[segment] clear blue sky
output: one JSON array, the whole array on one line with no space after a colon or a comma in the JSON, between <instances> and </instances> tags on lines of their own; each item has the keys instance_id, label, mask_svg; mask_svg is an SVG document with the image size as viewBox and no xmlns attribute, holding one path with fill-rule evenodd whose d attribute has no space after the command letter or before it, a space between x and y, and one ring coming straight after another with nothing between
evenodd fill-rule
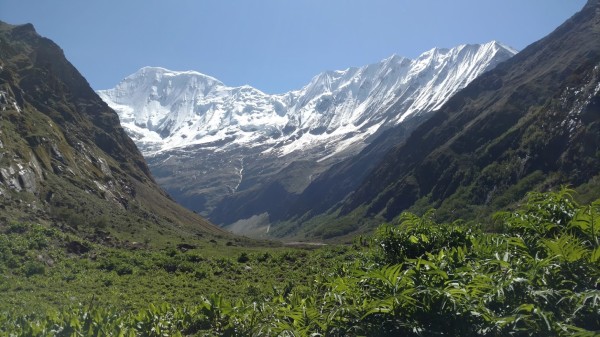
<instances>
[{"instance_id":1,"label":"clear blue sky","mask_svg":"<svg viewBox=\"0 0 600 337\"><path fill-rule=\"evenodd\" d=\"M268 93L279 93L300 88L319 72L369 64L395 54L412 58L434 47L451 47L466 43L484 43L495 39L519 50L549 33L584 6L584 0L294 0L38 0L0 0L0 20L13 24L33 23L39 33L53 40L61 46L69 60L82 72L94 89L112 88L123 78L144 66L160 66L174 70L194 70L216 77L231 87L248 84Z\"/></svg>"}]
</instances>

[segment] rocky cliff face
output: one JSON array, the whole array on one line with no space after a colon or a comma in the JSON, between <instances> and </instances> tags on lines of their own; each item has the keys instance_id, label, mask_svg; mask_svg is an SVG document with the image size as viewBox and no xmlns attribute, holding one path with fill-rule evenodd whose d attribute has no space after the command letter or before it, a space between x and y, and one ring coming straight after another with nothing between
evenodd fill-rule
<instances>
[{"instance_id":1,"label":"rocky cliff face","mask_svg":"<svg viewBox=\"0 0 600 337\"><path fill-rule=\"evenodd\" d=\"M191 232L221 232L206 221L184 210L167 197L156 184L143 158L133 142L121 127L117 114L102 101L79 73L65 58L61 49L51 41L38 35L31 24L15 26L0 22L0 191L3 222L15 219L60 223L72 229L124 232L134 240L143 239L142 231L147 229L173 231L183 228Z\"/></svg>"}]
</instances>

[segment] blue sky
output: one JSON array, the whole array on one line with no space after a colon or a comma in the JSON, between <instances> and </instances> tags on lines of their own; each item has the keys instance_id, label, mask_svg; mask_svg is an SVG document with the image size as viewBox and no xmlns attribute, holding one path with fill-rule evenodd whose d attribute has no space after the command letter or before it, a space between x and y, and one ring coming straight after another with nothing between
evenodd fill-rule
<instances>
[{"instance_id":1,"label":"blue sky","mask_svg":"<svg viewBox=\"0 0 600 337\"><path fill-rule=\"evenodd\" d=\"M585 0L298 0L175 0L169 1L147 0L104 0L100 1L64 0L0 0L0 20L14 24L32 22L39 33L53 40L62 47L67 57L88 80L94 89L112 88L123 78L144 66L160 66L173 70L195 70L215 77L231 87L248 84L268 93L279 93L300 88L319 72L373 63L395 54L412 58L434 47L451 47L466 43L484 43L495 39L519 50L549 33L584 6Z\"/></svg>"}]
</instances>

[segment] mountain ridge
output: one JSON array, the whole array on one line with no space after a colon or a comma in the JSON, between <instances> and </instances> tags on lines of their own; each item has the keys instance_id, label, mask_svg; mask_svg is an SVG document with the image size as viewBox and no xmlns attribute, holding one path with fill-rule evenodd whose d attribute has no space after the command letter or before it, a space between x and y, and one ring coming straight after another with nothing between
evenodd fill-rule
<instances>
[{"instance_id":1,"label":"mountain ridge","mask_svg":"<svg viewBox=\"0 0 600 337\"><path fill-rule=\"evenodd\" d=\"M25 219L60 226L66 230L81 232L83 236L108 244L115 244L114 234L121 240L137 241L154 240L150 233L165 232L170 237L180 237L177 233L227 235L223 231L178 205L158 187L140 152L121 126L117 115L91 88L86 80L66 58L61 48L49 39L39 36L32 24L14 25L0 22L0 160L0 191L3 222Z\"/></svg>"},{"instance_id":2,"label":"mountain ridge","mask_svg":"<svg viewBox=\"0 0 600 337\"><path fill-rule=\"evenodd\" d=\"M145 67L124 79L115 89L98 91L102 98L119 111L124 127L139 131L135 126L145 128L155 132L157 137L147 137L153 141L163 140L163 144L170 140L176 142L171 146L166 146L166 150L181 147L200 144L199 140L223 129L231 132L234 126L240 125L235 131L264 127L263 137L273 131L285 134L284 129L294 129L291 135L302 138L303 133L321 134L325 131L330 133L335 129L360 125L360 121L368 117L365 112L368 108L361 104L369 97L376 97L383 89L368 81L372 78L381 82L381 78L390 77L407 83L411 79L389 76L389 72L400 72L404 77L432 76L422 73L430 67L443 67L447 58L457 57L459 53L482 52L501 52L514 53L514 50L493 41L483 45L463 45L450 49L433 48L414 60L394 55L380 62L362 67L353 67L339 71L327 71L317 75L303 88L282 94L270 95L249 86L229 87L213 77L194 71L173 71L158 67ZM360 110L351 114L341 115L329 107L333 98L328 95L345 89L352 92L343 91L340 95L355 94L357 100L348 110ZM407 110L407 116L417 110L436 109L426 105L429 101L438 103L444 99L428 98L413 103ZM465 82L470 81L483 70L467 69L473 73L465 74ZM185 81L191 90L181 92L184 88L174 86L172 81ZM185 105L182 110L172 104L183 104L193 100L194 106ZM184 129L184 124L195 123L196 130ZM241 118L246 114L259 119L254 122ZM367 76L363 73L381 73L376 76ZM380 101L391 100L391 97L380 97ZM224 105L221 111L213 105ZM204 119L194 119L195 115L201 115ZM171 139L180 137L186 140L180 141ZM145 151L145 155L153 155L152 151ZM447 85L447 83L433 83L432 85ZM223 98L224 102L218 102L216 98ZM143 144L144 139L138 139L139 143ZM125 92L135 94L125 96ZM142 86L141 91L135 85ZM368 86L374 86L369 92ZM242 104L242 108L233 105ZM483 63L484 68L490 64ZM246 102L239 99L248 98ZM391 86L397 83L386 83ZM141 94L145 97L134 97ZM247 95L259 96L254 98ZM265 116L258 116L262 112Z\"/></svg>"},{"instance_id":3,"label":"mountain ridge","mask_svg":"<svg viewBox=\"0 0 600 337\"><path fill-rule=\"evenodd\" d=\"M98 91L99 95L119 113L123 125L145 155L158 181L177 200L220 224L228 224L265 213L274 214L269 190L278 191L278 202L291 201L322 172L332 165L357 153L370 143L376 135L397 124L420 120L417 116L434 108L478 75L513 55L513 50L493 41L482 45L463 45L448 49L434 48L413 60L394 55L374 64L318 74L303 88L283 94L269 95L249 86L229 87L209 76L194 80L188 78L196 72L175 72L157 68L145 68L125 78L115 89ZM225 211L226 217L221 216L226 208L237 212ZM216 81L202 82L208 78ZM389 112L395 106L394 115ZM243 202L248 206L239 208Z\"/></svg>"},{"instance_id":4,"label":"mountain ridge","mask_svg":"<svg viewBox=\"0 0 600 337\"><path fill-rule=\"evenodd\" d=\"M428 120L418 127L406 141L386 155L385 159L342 206L341 214L348 215L361 207L367 216L380 215L389 220L416 204L439 207L441 216L451 217L475 218L477 213L488 214L487 208L496 205L505 206L520 199L526 190L525 186L543 189L563 183L570 183L580 187L598 174L598 89L600 62L600 19L600 2L591 0L583 9L547 36L529 46L514 57L478 78L452 98Z\"/></svg>"}]
</instances>

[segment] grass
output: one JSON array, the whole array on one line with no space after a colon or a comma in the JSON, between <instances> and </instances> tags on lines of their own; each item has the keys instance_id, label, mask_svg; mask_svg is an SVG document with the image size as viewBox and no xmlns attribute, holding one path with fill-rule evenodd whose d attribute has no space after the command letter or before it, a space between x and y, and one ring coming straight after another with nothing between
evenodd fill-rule
<instances>
[{"instance_id":1,"label":"grass","mask_svg":"<svg viewBox=\"0 0 600 337\"><path fill-rule=\"evenodd\" d=\"M132 249L104 247L47 226L17 223L3 225L0 232L0 268L2 275L0 305L0 334L32 336L353 336L419 336L440 335L463 336L596 336L600 330L600 200L588 205L579 205L567 189L552 193L530 193L527 201L516 210L497 213L491 221L496 223L497 233L483 232L483 226L461 222L436 222L433 210L421 216L405 212L397 224L382 225L371 237L358 238L352 246L332 246L311 250L241 246L231 241L198 241L195 247L182 245L159 249L146 248Z\"/></svg>"},{"instance_id":2,"label":"grass","mask_svg":"<svg viewBox=\"0 0 600 337\"><path fill-rule=\"evenodd\" d=\"M190 244L173 244L169 247L154 248L148 243L131 244L120 247L107 247L61 231L56 228L35 224L0 225L0 243L2 255L0 289L4 295L0 299L0 309L26 313L56 311L71 305L93 301L100 305L129 309L141 307L149 303L169 303L181 305L190 305L212 293L221 293L227 299L250 298L283 290L291 282L297 287L307 286L320 271L330 268L341 259L347 257L348 249L344 247L325 248L315 251L281 246L267 247L258 245L254 242L224 238L197 238Z\"/></svg>"}]
</instances>

